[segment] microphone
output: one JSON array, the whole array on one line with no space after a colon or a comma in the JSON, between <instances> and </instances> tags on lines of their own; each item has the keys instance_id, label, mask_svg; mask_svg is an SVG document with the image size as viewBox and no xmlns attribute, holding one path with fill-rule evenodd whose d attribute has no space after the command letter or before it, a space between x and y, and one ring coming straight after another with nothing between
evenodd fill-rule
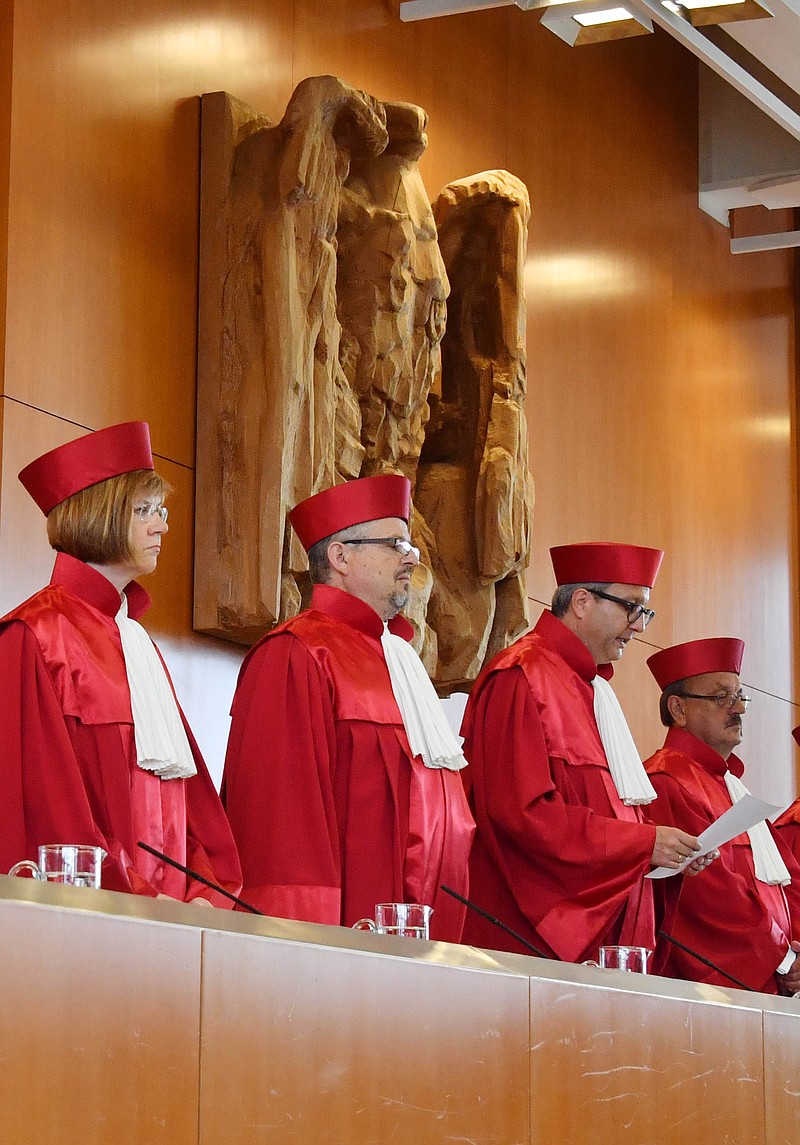
<instances>
[{"instance_id":1,"label":"microphone","mask_svg":"<svg viewBox=\"0 0 800 1145\"><path fill-rule=\"evenodd\" d=\"M265 914L242 899L228 891L216 883L211 881L192 869L141 841L138 841L137 846L187 875L221 894L236 904L256 915L263 916Z\"/></svg>"},{"instance_id":2,"label":"microphone","mask_svg":"<svg viewBox=\"0 0 800 1145\"><path fill-rule=\"evenodd\" d=\"M556 956L546 954L519 934L506 924L469 900L445 885L440 883L440 889L450 895L469 908L510 935L538 957L558 960Z\"/></svg>"},{"instance_id":3,"label":"microphone","mask_svg":"<svg viewBox=\"0 0 800 1145\"><path fill-rule=\"evenodd\" d=\"M759 992L754 989L727 972L710 960L690 948L663 930L658 930L658 937L664 939L673 944L697 960L736 985L742 989L752 992Z\"/></svg>"}]
</instances>

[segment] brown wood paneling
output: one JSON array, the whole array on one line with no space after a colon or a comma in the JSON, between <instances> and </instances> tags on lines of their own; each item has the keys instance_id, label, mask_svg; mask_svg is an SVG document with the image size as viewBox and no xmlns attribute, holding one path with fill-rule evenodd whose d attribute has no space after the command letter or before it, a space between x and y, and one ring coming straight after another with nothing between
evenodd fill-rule
<instances>
[{"instance_id":1,"label":"brown wood paneling","mask_svg":"<svg viewBox=\"0 0 800 1145\"><path fill-rule=\"evenodd\" d=\"M687 1140L765 1145L763 1126L764 1095L760 1012L727 1005L656 996L629 989L531 979L531 1145L595 1145L599 1141L613 1141L623 1145L684 1145ZM621 973L596 972L619 978Z\"/></svg>"},{"instance_id":2,"label":"brown wood paneling","mask_svg":"<svg viewBox=\"0 0 800 1145\"><path fill-rule=\"evenodd\" d=\"M47 540L45 518L17 479L18 472L33 458L78 436L81 428L6 398L3 402L4 418L4 433L2 457L2 480L0 484L0 523L2 527L2 543L0 547L0 615L14 607L49 581L55 556Z\"/></svg>"},{"instance_id":3,"label":"brown wood paneling","mask_svg":"<svg viewBox=\"0 0 800 1145\"><path fill-rule=\"evenodd\" d=\"M43 0L16 5L13 161L11 176L7 393L91 428L142 416L151 422L156 451L184 464L193 465L197 262L199 94L225 86L268 92L285 88L290 48L291 2L193 3L134 0L122 7L99 0L52 5Z\"/></svg>"},{"instance_id":4,"label":"brown wood paneling","mask_svg":"<svg viewBox=\"0 0 800 1145\"><path fill-rule=\"evenodd\" d=\"M340 1145L344 1142L392 1141L431 1145L452 1141L527 1143L527 979L430 964L423 959L383 958L369 953L208 933L204 935L201 1107L202 1145L231 1140L229 1127L235 1118L236 1145Z\"/></svg>"},{"instance_id":5,"label":"brown wood paneling","mask_svg":"<svg viewBox=\"0 0 800 1145\"><path fill-rule=\"evenodd\" d=\"M79 911L5 902L0 905L0 1011L2 1015L0 1089L0 1139L10 1144L61 1142L71 1145L196 1145L198 1133L200 933L186 928L86 914Z\"/></svg>"},{"instance_id":6,"label":"brown wood paneling","mask_svg":"<svg viewBox=\"0 0 800 1145\"><path fill-rule=\"evenodd\" d=\"M800 1064L800 1024L792 1014L765 1013L763 1031L764 1051L765 1107L765 1138L769 1145L795 1145L798 1138L798 1068Z\"/></svg>"}]
</instances>

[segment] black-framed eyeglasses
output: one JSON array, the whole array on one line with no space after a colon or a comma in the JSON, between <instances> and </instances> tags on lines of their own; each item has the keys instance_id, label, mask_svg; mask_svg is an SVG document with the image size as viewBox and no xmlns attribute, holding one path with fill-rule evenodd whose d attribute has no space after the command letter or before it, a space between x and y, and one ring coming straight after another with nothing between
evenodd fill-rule
<instances>
[{"instance_id":1,"label":"black-framed eyeglasses","mask_svg":"<svg viewBox=\"0 0 800 1145\"><path fill-rule=\"evenodd\" d=\"M740 703L746 709L751 701L751 697L740 692L734 693L724 692L712 694L702 694L686 693L676 693L684 698L689 698L713 701L719 709L731 709Z\"/></svg>"},{"instance_id":2,"label":"black-framed eyeglasses","mask_svg":"<svg viewBox=\"0 0 800 1145\"><path fill-rule=\"evenodd\" d=\"M162 505L155 505L151 503L134 506L133 515L143 521L150 521L153 516L158 516L162 522L166 523L168 518L168 510L166 506Z\"/></svg>"},{"instance_id":3,"label":"black-framed eyeglasses","mask_svg":"<svg viewBox=\"0 0 800 1145\"><path fill-rule=\"evenodd\" d=\"M387 537L383 538L364 538L340 541L341 544L356 545L372 544L375 545L384 545L392 548L398 553L403 556L413 555L416 561L420 561L420 550L409 542L402 538L392 537Z\"/></svg>"},{"instance_id":4,"label":"black-framed eyeglasses","mask_svg":"<svg viewBox=\"0 0 800 1145\"><path fill-rule=\"evenodd\" d=\"M635 624L641 618L643 622L643 627L647 627L656 614L654 610L646 607L640 603L624 599L600 590L588 589L595 596L620 605L626 611L628 623Z\"/></svg>"}]
</instances>

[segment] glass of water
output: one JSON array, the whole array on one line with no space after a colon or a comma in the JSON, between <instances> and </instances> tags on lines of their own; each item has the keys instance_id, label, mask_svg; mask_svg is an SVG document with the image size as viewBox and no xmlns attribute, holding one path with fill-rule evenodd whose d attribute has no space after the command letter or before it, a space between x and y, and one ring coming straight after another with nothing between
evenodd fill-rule
<instances>
[{"instance_id":1,"label":"glass of water","mask_svg":"<svg viewBox=\"0 0 800 1145\"><path fill-rule=\"evenodd\" d=\"M428 940L429 934L430 918L434 908L424 904L402 903L382 903L375 906L375 919L362 919L353 925L355 929L367 929L382 934Z\"/></svg>"},{"instance_id":2,"label":"glass of water","mask_svg":"<svg viewBox=\"0 0 800 1145\"><path fill-rule=\"evenodd\" d=\"M101 887L101 869L106 853L102 847L83 844L46 844L38 847L38 864L30 860L23 860L14 865L9 871L9 875L15 875L24 870L29 870L35 879L54 883L96 888Z\"/></svg>"}]
</instances>

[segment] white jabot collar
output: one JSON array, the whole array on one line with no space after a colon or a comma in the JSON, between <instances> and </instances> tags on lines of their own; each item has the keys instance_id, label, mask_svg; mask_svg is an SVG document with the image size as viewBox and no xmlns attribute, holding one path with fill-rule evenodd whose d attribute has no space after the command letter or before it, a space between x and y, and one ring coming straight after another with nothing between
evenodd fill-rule
<instances>
[{"instance_id":1,"label":"white jabot collar","mask_svg":"<svg viewBox=\"0 0 800 1145\"><path fill-rule=\"evenodd\" d=\"M128 616L126 596L122 593L122 604L115 618L119 630L131 697L131 704L138 766L157 775L164 780L190 777L196 774L196 767L174 695L161 660L150 638L141 625Z\"/></svg>"},{"instance_id":2,"label":"white jabot collar","mask_svg":"<svg viewBox=\"0 0 800 1145\"><path fill-rule=\"evenodd\" d=\"M623 713L613 689L603 677L596 675L591 682L594 689L594 709L595 717L613 781L619 796L625 805L640 805L652 802L657 796L642 763Z\"/></svg>"},{"instance_id":3,"label":"white jabot collar","mask_svg":"<svg viewBox=\"0 0 800 1145\"><path fill-rule=\"evenodd\" d=\"M398 705L412 753L421 757L426 767L438 769L459 770L467 765L458 740L448 723L441 703L418 655L407 641L393 634L384 626L381 641L394 695Z\"/></svg>"},{"instance_id":4,"label":"white jabot collar","mask_svg":"<svg viewBox=\"0 0 800 1145\"><path fill-rule=\"evenodd\" d=\"M770 885L786 885L791 883L791 877L766 823L762 821L747 831L752 849L756 879ZM732 804L738 801L750 792L738 777L728 770L724 777Z\"/></svg>"}]
</instances>

